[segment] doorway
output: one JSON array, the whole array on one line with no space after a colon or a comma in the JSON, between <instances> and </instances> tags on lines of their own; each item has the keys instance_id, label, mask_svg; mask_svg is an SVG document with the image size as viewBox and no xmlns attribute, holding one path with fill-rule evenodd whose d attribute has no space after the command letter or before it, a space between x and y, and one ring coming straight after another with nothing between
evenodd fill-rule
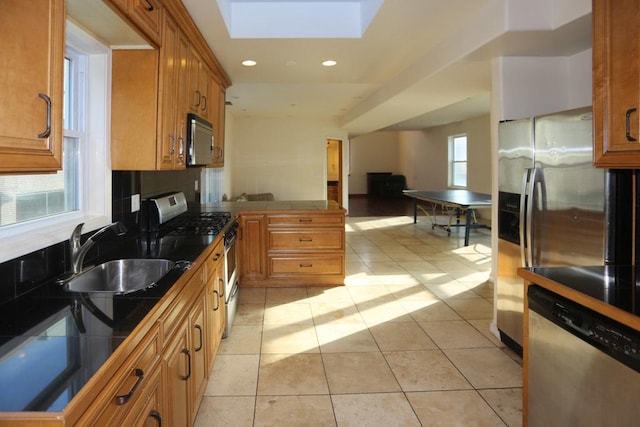
<instances>
[{"instance_id":1,"label":"doorway","mask_svg":"<svg viewBox=\"0 0 640 427\"><path fill-rule=\"evenodd\" d=\"M343 190L342 175L342 141L335 139L328 139L326 144L327 166L327 200L334 200L340 205L342 205L342 194Z\"/></svg>"}]
</instances>

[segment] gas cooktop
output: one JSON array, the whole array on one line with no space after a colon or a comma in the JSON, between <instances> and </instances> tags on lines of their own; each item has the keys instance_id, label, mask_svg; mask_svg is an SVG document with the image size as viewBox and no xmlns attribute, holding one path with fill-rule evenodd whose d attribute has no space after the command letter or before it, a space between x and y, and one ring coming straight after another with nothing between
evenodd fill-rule
<instances>
[{"instance_id":1,"label":"gas cooktop","mask_svg":"<svg viewBox=\"0 0 640 427\"><path fill-rule=\"evenodd\" d=\"M163 225L162 229L166 231L166 235L216 235L220 233L231 219L230 213L226 212L207 212L205 213L184 213Z\"/></svg>"}]
</instances>

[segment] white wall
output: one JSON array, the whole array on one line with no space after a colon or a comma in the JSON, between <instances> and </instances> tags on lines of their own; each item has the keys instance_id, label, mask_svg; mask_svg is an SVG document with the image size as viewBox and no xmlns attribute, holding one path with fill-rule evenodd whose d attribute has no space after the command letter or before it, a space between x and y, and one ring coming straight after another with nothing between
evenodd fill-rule
<instances>
[{"instance_id":1,"label":"white wall","mask_svg":"<svg viewBox=\"0 0 640 427\"><path fill-rule=\"evenodd\" d=\"M367 193L367 172L391 172L394 174L398 174L400 170L399 165L399 132L381 131L356 137L350 140L350 154L351 158L350 165L349 188L349 194L359 195Z\"/></svg>"},{"instance_id":2,"label":"white wall","mask_svg":"<svg viewBox=\"0 0 640 427\"><path fill-rule=\"evenodd\" d=\"M427 129L421 131L401 132L399 145L401 174L406 175L408 187L413 189L430 190L439 190L448 188L448 142L451 135L467 134L468 140L468 189L479 192L491 193L491 129L489 115Z\"/></svg>"},{"instance_id":3,"label":"white wall","mask_svg":"<svg viewBox=\"0 0 640 427\"><path fill-rule=\"evenodd\" d=\"M225 149L227 154L225 161L230 184L230 196L235 196L244 192L249 193L272 192L277 200L326 200L326 140L330 138L343 140L343 161L346 167L348 160L348 140L346 132L338 128L328 121L305 119L277 118L257 118L230 118L232 124L225 139ZM345 181L348 168L344 167ZM347 194L348 186L343 190Z\"/></svg>"}]
</instances>

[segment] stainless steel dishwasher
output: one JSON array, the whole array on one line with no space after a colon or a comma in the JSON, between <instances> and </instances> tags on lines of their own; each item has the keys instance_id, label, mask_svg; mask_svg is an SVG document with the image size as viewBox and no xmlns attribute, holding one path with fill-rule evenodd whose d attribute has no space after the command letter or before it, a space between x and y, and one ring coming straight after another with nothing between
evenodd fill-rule
<instances>
[{"instance_id":1,"label":"stainless steel dishwasher","mask_svg":"<svg viewBox=\"0 0 640 427\"><path fill-rule=\"evenodd\" d=\"M529 307L528 368L528 426L638 426L640 421L640 333L617 322L538 286L531 285L527 294Z\"/></svg>"}]
</instances>

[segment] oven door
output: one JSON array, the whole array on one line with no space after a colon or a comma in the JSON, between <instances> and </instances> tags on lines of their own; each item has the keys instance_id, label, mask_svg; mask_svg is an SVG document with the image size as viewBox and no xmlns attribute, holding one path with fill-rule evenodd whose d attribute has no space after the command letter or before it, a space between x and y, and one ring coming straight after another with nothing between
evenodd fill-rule
<instances>
[{"instance_id":1,"label":"oven door","mask_svg":"<svg viewBox=\"0 0 640 427\"><path fill-rule=\"evenodd\" d=\"M237 269L238 263L236 226L235 223L225 235L225 254L224 275L226 319L223 338L227 337L231 329L237 311L238 295L239 290L238 279L238 273Z\"/></svg>"}]
</instances>

